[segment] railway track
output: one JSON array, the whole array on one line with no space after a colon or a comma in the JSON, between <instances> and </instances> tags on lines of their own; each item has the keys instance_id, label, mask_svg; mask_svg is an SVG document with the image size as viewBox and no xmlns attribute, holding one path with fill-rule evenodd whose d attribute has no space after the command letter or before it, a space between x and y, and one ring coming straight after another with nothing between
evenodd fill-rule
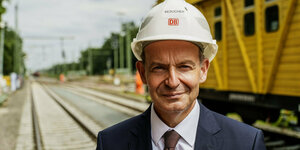
<instances>
[{"instance_id":1,"label":"railway track","mask_svg":"<svg viewBox=\"0 0 300 150\"><path fill-rule=\"evenodd\" d=\"M78 95L82 96L95 101L102 104L121 112L127 114L131 116L135 116L145 111L149 106L149 104L145 102L136 101L129 99L127 98L129 97L123 97L119 95L117 96L110 93L108 93L101 91L97 91L92 89L84 88L78 86L72 85L64 85L66 86L62 86L71 92Z\"/></svg>"},{"instance_id":2,"label":"railway track","mask_svg":"<svg viewBox=\"0 0 300 150\"><path fill-rule=\"evenodd\" d=\"M266 131L264 129L265 139L265 143L268 150L300 150L300 140L295 138L285 136L285 135L280 134L276 134L272 132Z\"/></svg>"},{"instance_id":3,"label":"railway track","mask_svg":"<svg viewBox=\"0 0 300 150\"><path fill-rule=\"evenodd\" d=\"M261 124L255 123L254 126L263 130L265 138L265 144L268 150L300 150L300 139L299 137L300 133L298 132L283 128L277 127L272 126L268 124Z\"/></svg>"},{"instance_id":4,"label":"railway track","mask_svg":"<svg viewBox=\"0 0 300 150\"><path fill-rule=\"evenodd\" d=\"M276 133L264 130L263 130L265 137L265 144L268 150L300 150L300 139L299 139Z\"/></svg>"},{"instance_id":5,"label":"railway track","mask_svg":"<svg viewBox=\"0 0 300 150\"><path fill-rule=\"evenodd\" d=\"M33 81L32 86L32 98L31 98L33 127L35 147L39 150L46 149L44 150L53 149L81 149L79 150L88 149L95 149L96 145L96 140L97 132L102 128L99 126L83 114L79 114L81 113L66 103L46 87L39 84Z\"/></svg>"}]
</instances>

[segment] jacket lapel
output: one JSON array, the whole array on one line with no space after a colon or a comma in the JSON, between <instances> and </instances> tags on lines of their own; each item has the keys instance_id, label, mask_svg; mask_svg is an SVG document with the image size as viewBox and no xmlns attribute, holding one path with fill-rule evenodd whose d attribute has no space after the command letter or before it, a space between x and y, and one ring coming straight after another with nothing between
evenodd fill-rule
<instances>
[{"instance_id":1,"label":"jacket lapel","mask_svg":"<svg viewBox=\"0 0 300 150\"><path fill-rule=\"evenodd\" d=\"M133 136L133 138L130 138L128 148L130 150L152 150L151 135L151 129L150 124L151 126L150 119L151 104L146 111L141 115L141 119L140 120L135 128L132 128L130 131L131 136ZM124 138L126 138L125 136Z\"/></svg>"},{"instance_id":2,"label":"jacket lapel","mask_svg":"<svg viewBox=\"0 0 300 150\"><path fill-rule=\"evenodd\" d=\"M223 141L223 139L219 139L215 136L221 129L218 124L212 112L199 102L200 108L200 117L198 121L197 133L195 143L195 150L216 150L221 148ZM151 135L151 126L150 128L151 122L150 124L151 104L148 109L141 115L141 118L137 125L129 131L130 133L128 148L130 150L152 150Z\"/></svg>"},{"instance_id":3,"label":"jacket lapel","mask_svg":"<svg viewBox=\"0 0 300 150\"><path fill-rule=\"evenodd\" d=\"M220 149L221 145L222 147L223 139L219 139L215 136L221 129L218 124L212 112L199 102L200 108L200 115L198 123L197 133L195 143L195 150L204 150L202 149L209 150L213 150Z\"/></svg>"}]
</instances>

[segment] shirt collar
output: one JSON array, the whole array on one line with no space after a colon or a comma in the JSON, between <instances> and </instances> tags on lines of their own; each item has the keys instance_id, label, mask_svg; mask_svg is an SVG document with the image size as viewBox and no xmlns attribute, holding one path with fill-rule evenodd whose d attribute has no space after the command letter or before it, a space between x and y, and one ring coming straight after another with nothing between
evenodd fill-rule
<instances>
[{"instance_id":1,"label":"shirt collar","mask_svg":"<svg viewBox=\"0 0 300 150\"><path fill-rule=\"evenodd\" d=\"M165 123L161 121L159 117L157 115L154 109L154 104L152 104L151 109L151 130L152 140L154 141L155 145L157 145L160 139L167 130L171 128L169 127L165 124Z\"/></svg>"},{"instance_id":2,"label":"shirt collar","mask_svg":"<svg viewBox=\"0 0 300 150\"><path fill-rule=\"evenodd\" d=\"M154 103L151 107L151 131L152 139L154 142L156 146L162 137L163 135L166 131L174 129L191 147L193 147L195 142L196 134L198 123L200 113L200 109L197 99L196 102L192 110L185 119L178 124L175 128L172 128L166 125L157 115L154 109Z\"/></svg>"}]
</instances>

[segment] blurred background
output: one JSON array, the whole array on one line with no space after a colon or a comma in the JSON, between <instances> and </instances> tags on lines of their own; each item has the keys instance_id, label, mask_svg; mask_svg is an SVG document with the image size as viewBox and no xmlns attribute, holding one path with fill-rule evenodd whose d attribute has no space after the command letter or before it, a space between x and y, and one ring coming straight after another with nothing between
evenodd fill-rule
<instances>
[{"instance_id":1,"label":"blurred background","mask_svg":"<svg viewBox=\"0 0 300 150\"><path fill-rule=\"evenodd\" d=\"M135 38L143 18L152 7L164 1L162 0L59 0L25 0L0 0L0 136L0 150L19 149L94 149L97 132L121 121L142 113L151 104L151 99L136 70L135 65L136 59L131 51L130 43ZM203 85L199 85L200 91L198 98L204 105L211 109L234 119L264 130L266 145L268 149L300 149L300 48L300 0L185 0L200 10L207 19L213 36L219 47L217 56L211 64L207 80Z\"/></svg>"},{"instance_id":2,"label":"blurred background","mask_svg":"<svg viewBox=\"0 0 300 150\"><path fill-rule=\"evenodd\" d=\"M111 42L120 43L114 36L120 36L124 37L123 41L125 50L127 32L131 33L130 39L134 37L138 26L142 20L143 15L154 5L155 1L148 0L142 1L136 1L132 0L128 2L120 1L90 1L86 2L80 1L25 1L10 0L2 2L3 11L2 18L7 34L7 39L15 37L19 37L19 42L14 42L20 46L15 46L17 55L16 59L20 59L19 63L14 63L16 68L20 68L13 71L18 73L21 71L31 73L36 71L53 69L55 65L77 63L77 65L73 64L77 69L85 70L87 66L85 55L86 50L94 48L94 51L99 51L103 49L110 50L112 45L104 47L105 43ZM9 67L10 63L6 61L4 73L7 74L12 71ZM102 67L96 70L90 69L90 73L95 70L95 74L104 74ZM95 62L97 65L99 62ZM79 67L81 63L81 68Z\"/></svg>"}]
</instances>

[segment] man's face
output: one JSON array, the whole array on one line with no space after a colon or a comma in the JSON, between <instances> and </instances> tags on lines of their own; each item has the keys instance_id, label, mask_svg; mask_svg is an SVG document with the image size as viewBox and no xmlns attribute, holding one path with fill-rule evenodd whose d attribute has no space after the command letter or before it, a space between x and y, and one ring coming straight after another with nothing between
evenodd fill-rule
<instances>
[{"instance_id":1,"label":"man's face","mask_svg":"<svg viewBox=\"0 0 300 150\"><path fill-rule=\"evenodd\" d=\"M195 102L199 92L199 84L204 82L206 79L207 72L209 65L208 59L204 59L200 65L199 48L192 43L184 41L174 40L169 40L167 41L160 41L154 42L145 47L145 65L141 62L137 62L137 67L141 75L143 82L148 85L149 90L156 112L160 115L165 112L167 113L174 112L179 112L190 111Z\"/></svg>"}]
</instances>

